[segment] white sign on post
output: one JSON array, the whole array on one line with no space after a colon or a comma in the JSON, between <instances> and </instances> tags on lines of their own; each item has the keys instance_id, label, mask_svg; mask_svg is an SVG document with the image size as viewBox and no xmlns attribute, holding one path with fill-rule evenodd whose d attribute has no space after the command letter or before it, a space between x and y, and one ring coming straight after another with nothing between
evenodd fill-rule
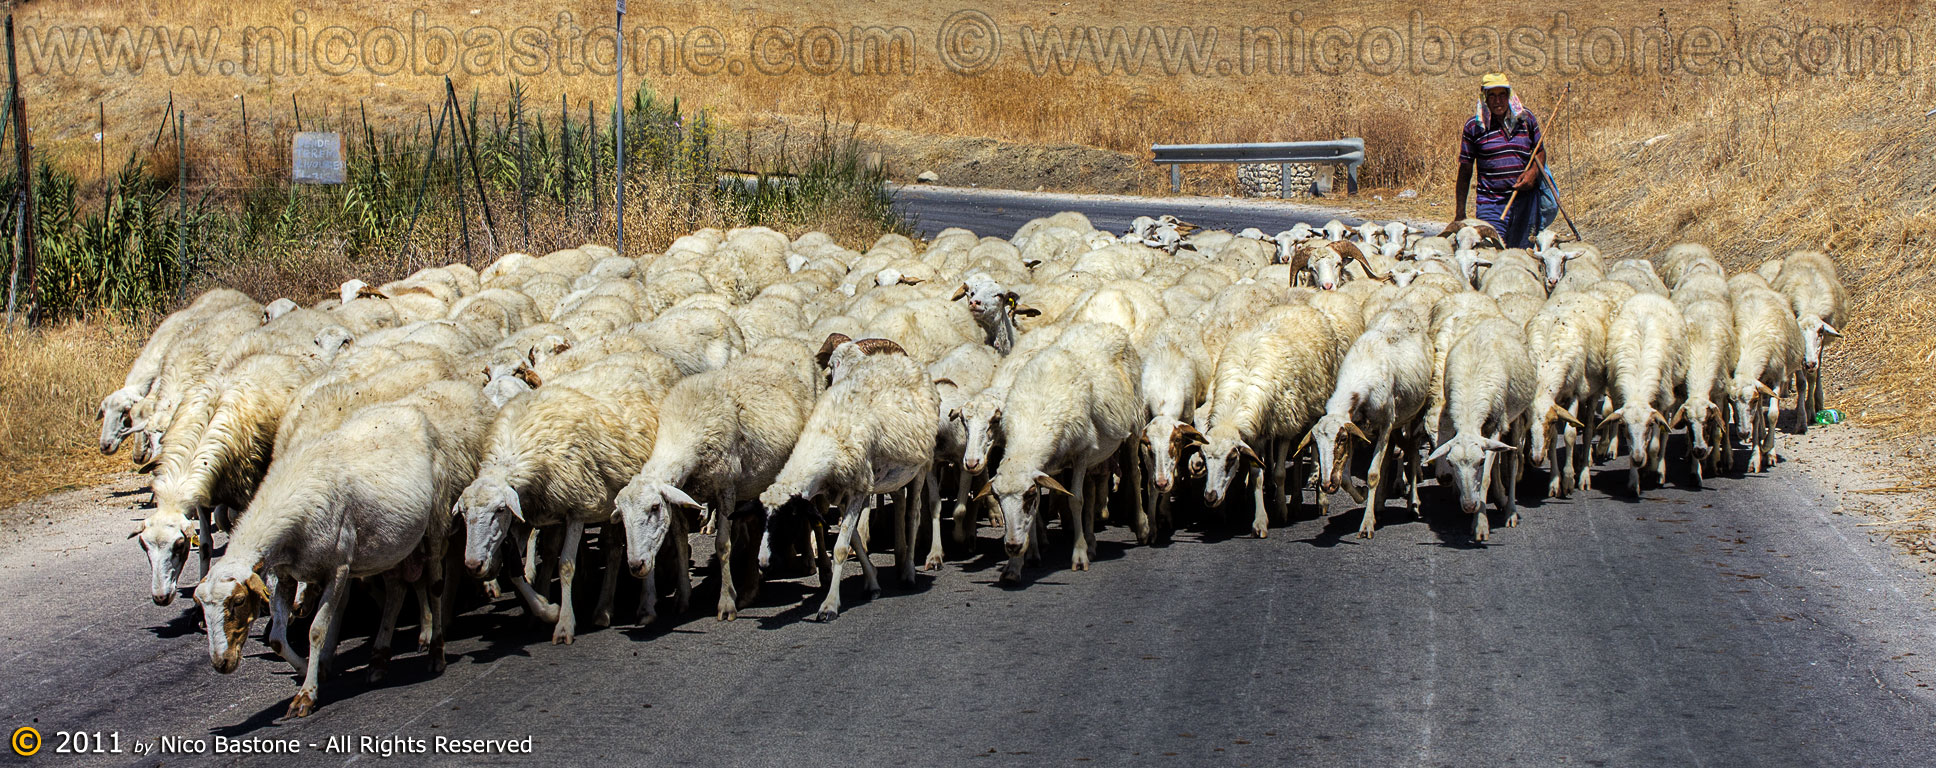
<instances>
[{"instance_id":1,"label":"white sign on post","mask_svg":"<svg viewBox=\"0 0 1936 768\"><path fill-rule=\"evenodd\" d=\"M346 175L341 134L333 132L300 132L295 134L292 149L292 182L300 184L344 184Z\"/></svg>"}]
</instances>

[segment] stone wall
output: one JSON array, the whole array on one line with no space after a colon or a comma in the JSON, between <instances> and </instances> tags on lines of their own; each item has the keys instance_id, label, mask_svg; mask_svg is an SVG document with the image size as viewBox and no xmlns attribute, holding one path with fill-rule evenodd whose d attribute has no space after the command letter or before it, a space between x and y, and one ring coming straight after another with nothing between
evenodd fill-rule
<instances>
[{"instance_id":1,"label":"stone wall","mask_svg":"<svg viewBox=\"0 0 1936 768\"><path fill-rule=\"evenodd\" d=\"M1280 197L1278 163L1263 164L1238 164L1237 169L1237 182L1239 195L1246 197ZM1291 163L1288 167L1288 179L1292 189L1291 197L1310 197L1310 188L1320 170L1328 172L1335 170L1333 166L1317 166Z\"/></svg>"}]
</instances>

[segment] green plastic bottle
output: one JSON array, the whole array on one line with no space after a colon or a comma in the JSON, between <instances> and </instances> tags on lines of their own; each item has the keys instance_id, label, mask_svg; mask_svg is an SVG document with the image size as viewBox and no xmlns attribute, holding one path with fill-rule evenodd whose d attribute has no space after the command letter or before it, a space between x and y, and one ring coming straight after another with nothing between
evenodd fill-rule
<instances>
[{"instance_id":1,"label":"green plastic bottle","mask_svg":"<svg viewBox=\"0 0 1936 768\"><path fill-rule=\"evenodd\" d=\"M1827 425L1840 423L1845 420L1845 415L1841 411L1834 409L1824 409L1815 413L1814 418L1814 422L1818 425Z\"/></svg>"}]
</instances>

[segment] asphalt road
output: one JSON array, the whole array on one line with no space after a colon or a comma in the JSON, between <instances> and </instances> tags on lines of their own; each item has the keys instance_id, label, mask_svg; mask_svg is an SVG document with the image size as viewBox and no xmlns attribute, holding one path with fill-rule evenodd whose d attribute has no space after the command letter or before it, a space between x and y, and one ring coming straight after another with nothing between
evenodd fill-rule
<instances>
[{"instance_id":1,"label":"asphalt road","mask_svg":"<svg viewBox=\"0 0 1936 768\"><path fill-rule=\"evenodd\" d=\"M1636 500L1625 494L1623 464L1600 467L1595 489L1569 500L1528 503L1518 529L1494 529L1491 545L1476 548L1447 494L1428 488L1425 520L1388 509L1375 540L1355 539L1360 514L1349 504L1327 519L1307 513L1260 541L1247 536L1247 520L1197 523L1165 547L1134 547L1121 527L1106 530L1093 571L1068 572L1066 545L1055 545L1020 589L994 585L1000 542L985 528L978 549L903 587L883 568L886 594L868 600L851 565L838 621L811 623L816 579L771 583L736 623L711 619L711 574L704 571L693 613L649 627L584 630L574 646L556 646L510 602L471 607L453 623L450 669L433 678L404 630L390 680L373 687L364 681L368 620L344 635L341 672L324 685L318 712L302 721L279 721L295 686L286 666L253 640L242 669L226 677L213 672L188 599L162 609L147 601L145 563L125 534L143 499L135 479L45 502L52 518L0 542L0 725L39 727L48 744L31 765L375 763L378 754L304 752L298 759L132 753L163 738L291 738L325 747L331 737L532 738L535 756L407 755L402 764L881 765L1930 766L1936 745L1936 646L1929 584L1793 465L1695 490L1670 485ZM60 730L120 735L122 754L56 756Z\"/></svg>"},{"instance_id":2,"label":"asphalt road","mask_svg":"<svg viewBox=\"0 0 1936 768\"><path fill-rule=\"evenodd\" d=\"M947 227L963 227L980 234L1007 237L1028 220L1067 210L1080 210L1088 216L1093 226L1106 231L1125 232L1134 217L1167 213L1206 228L1236 231L1253 226L1272 234L1302 222L1317 226L1335 217L1350 226L1363 220L1328 208L1286 201L1200 197L1153 198L1115 195L1079 195L1055 193L1022 193L1009 191L920 185L895 187L896 208L923 237L931 237Z\"/></svg>"}]
</instances>

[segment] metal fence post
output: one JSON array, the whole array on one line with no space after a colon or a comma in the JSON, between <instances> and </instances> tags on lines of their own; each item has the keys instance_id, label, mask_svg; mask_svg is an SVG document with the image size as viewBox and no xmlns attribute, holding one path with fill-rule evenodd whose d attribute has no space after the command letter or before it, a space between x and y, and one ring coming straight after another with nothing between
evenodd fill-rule
<instances>
[{"instance_id":1,"label":"metal fence post","mask_svg":"<svg viewBox=\"0 0 1936 768\"><path fill-rule=\"evenodd\" d=\"M1172 163L1169 168L1170 174L1170 184L1172 193L1180 193L1181 183L1181 168L1180 164Z\"/></svg>"}]
</instances>

